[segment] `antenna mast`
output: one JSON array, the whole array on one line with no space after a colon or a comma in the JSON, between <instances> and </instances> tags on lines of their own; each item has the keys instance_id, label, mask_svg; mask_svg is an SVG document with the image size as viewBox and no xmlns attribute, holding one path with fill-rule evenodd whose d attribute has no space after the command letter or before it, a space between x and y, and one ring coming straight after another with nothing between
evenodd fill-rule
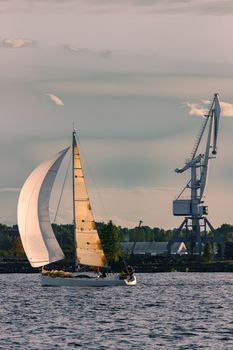
<instances>
[{"instance_id":1,"label":"antenna mast","mask_svg":"<svg viewBox=\"0 0 233 350\"><path fill-rule=\"evenodd\" d=\"M74 269L76 272L78 263L77 255L77 251L76 234L76 217L75 198L75 194L74 179L75 173L74 175L75 163L75 156L74 152L76 141L76 131L74 127L74 123L73 123L72 142L72 183L73 201L73 222L74 238L73 236L74 242Z\"/></svg>"}]
</instances>

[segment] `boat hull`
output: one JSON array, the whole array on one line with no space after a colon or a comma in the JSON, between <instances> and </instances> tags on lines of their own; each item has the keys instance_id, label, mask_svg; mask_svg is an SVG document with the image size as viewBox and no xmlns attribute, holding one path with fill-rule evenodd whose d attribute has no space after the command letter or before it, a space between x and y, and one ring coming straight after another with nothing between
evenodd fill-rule
<instances>
[{"instance_id":1,"label":"boat hull","mask_svg":"<svg viewBox=\"0 0 233 350\"><path fill-rule=\"evenodd\" d=\"M126 280L122 280L115 278L77 278L73 277L71 278L57 277L45 276L41 275L41 282L42 286L55 286L82 287L98 287L119 286L129 286L136 285L136 277L131 281Z\"/></svg>"}]
</instances>

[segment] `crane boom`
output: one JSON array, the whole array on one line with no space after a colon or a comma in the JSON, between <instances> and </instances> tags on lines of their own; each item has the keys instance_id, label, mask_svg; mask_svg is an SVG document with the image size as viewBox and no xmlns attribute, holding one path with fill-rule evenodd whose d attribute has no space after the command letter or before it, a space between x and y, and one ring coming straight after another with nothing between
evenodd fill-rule
<instances>
[{"instance_id":1,"label":"crane boom","mask_svg":"<svg viewBox=\"0 0 233 350\"><path fill-rule=\"evenodd\" d=\"M218 94L214 94L214 98L208 113L208 118L210 119L207 139L205 152L203 155L204 159L201 165L200 188L200 200L202 199L206 185L208 172L208 168L209 160L215 157L217 153L217 141L219 125L220 113L220 104Z\"/></svg>"},{"instance_id":2,"label":"crane boom","mask_svg":"<svg viewBox=\"0 0 233 350\"><path fill-rule=\"evenodd\" d=\"M219 125L220 115L221 111L219 98L218 94L215 94L215 99L214 97L215 102L214 107L214 140L213 145L212 154L217 154L217 143L218 135Z\"/></svg>"}]
</instances>

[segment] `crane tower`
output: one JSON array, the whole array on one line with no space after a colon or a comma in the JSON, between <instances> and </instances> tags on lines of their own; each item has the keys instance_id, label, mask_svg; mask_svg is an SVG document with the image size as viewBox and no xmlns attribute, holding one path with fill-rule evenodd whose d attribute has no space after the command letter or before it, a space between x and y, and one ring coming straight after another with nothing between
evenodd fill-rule
<instances>
[{"instance_id":1,"label":"crane tower","mask_svg":"<svg viewBox=\"0 0 233 350\"><path fill-rule=\"evenodd\" d=\"M216 158L217 152L217 143L219 127L220 113L221 113L219 97L217 92L210 104L209 109L207 114L203 116L203 121L198 135L189 159L186 160L183 167L175 169L175 173L182 173L190 169L190 179L177 198L173 202L173 216L183 216L184 219L180 226L176 229L172 238L168 243L168 251L171 251L172 244L176 242L182 242L189 243L191 254L197 252L200 256L202 253L202 245L208 242L214 242L221 247L221 255L223 255L224 249L224 243L222 239L218 237L215 230L207 218L208 212L208 208L204 202L204 193L206 185L210 159ZM188 197L183 197L183 193L187 190L189 191ZM208 235L208 230L212 232L212 235ZM204 149L201 153L200 149L204 146Z\"/></svg>"}]
</instances>

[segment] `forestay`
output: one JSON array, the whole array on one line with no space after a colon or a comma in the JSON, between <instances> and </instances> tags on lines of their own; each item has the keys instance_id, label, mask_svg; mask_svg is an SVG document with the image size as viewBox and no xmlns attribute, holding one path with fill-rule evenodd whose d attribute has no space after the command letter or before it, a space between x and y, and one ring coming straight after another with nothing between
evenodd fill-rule
<instances>
[{"instance_id":1,"label":"forestay","mask_svg":"<svg viewBox=\"0 0 233 350\"><path fill-rule=\"evenodd\" d=\"M106 259L103 251L94 220L86 187L83 172L82 170L79 152L74 133L73 146L73 155L74 179L73 177L74 185L74 207L75 229L76 243L77 255L78 263L83 265L96 266L104 266L106 263Z\"/></svg>"},{"instance_id":2,"label":"forestay","mask_svg":"<svg viewBox=\"0 0 233 350\"><path fill-rule=\"evenodd\" d=\"M56 239L50 223L49 210L49 203L52 187L62 161L69 148L66 148L53 157L36 168L27 179L21 190L18 205L18 224L23 247L32 267L39 267L63 259L64 255Z\"/></svg>"}]
</instances>

